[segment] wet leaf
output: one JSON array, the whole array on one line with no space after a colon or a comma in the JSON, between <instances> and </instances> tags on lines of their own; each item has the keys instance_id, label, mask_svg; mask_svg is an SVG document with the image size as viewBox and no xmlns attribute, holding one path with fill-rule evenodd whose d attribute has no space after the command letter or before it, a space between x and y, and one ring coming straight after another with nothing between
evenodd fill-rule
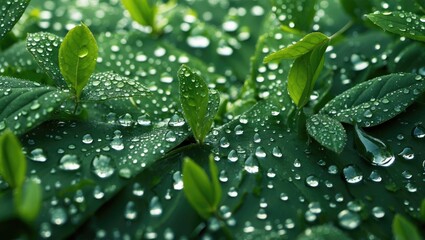
<instances>
[{"instance_id":1,"label":"wet leaf","mask_svg":"<svg viewBox=\"0 0 425 240\"><path fill-rule=\"evenodd\" d=\"M82 90L87 84L96 66L96 62L98 54L98 49L96 41L93 35L87 26L82 24L77 26L68 32L61 45L59 51L59 66L62 74L67 84L75 93L77 101L80 97Z\"/></svg>"},{"instance_id":2,"label":"wet leaf","mask_svg":"<svg viewBox=\"0 0 425 240\"><path fill-rule=\"evenodd\" d=\"M183 190L187 199L192 206L198 213L202 217L205 219L208 219L216 209L216 200L218 196L215 191L215 183L211 182L204 170L189 158L184 159L183 172L183 182L184 186ZM210 171L214 172L215 168Z\"/></svg>"},{"instance_id":3,"label":"wet leaf","mask_svg":"<svg viewBox=\"0 0 425 240\"><path fill-rule=\"evenodd\" d=\"M300 57L312 51L317 47L321 45L329 42L329 37L319 32L314 32L307 35L297 42L293 44L279 50L269 55L264 58L264 63L267 63L271 61L279 61L285 59L292 59Z\"/></svg>"},{"instance_id":4,"label":"wet leaf","mask_svg":"<svg viewBox=\"0 0 425 240\"><path fill-rule=\"evenodd\" d=\"M24 182L26 175L27 168L26 159L22 151L22 147L19 141L15 135L10 130L6 130L1 134L0 139L0 174L3 178L9 185L11 187L15 189L19 189Z\"/></svg>"},{"instance_id":5,"label":"wet leaf","mask_svg":"<svg viewBox=\"0 0 425 240\"><path fill-rule=\"evenodd\" d=\"M324 54L329 42L326 42L318 45L309 52L297 58L293 64L290 70L288 78L288 92L292 99L299 108L301 108L309 102L311 93L312 93L315 82L319 76L324 64Z\"/></svg>"},{"instance_id":6,"label":"wet leaf","mask_svg":"<svg viewBox=\"0 0 425 240\"><path fill-rule=\"evenodd\" d=\"M0 40L9 32L20 18L29 4L30 0L21 0L7 1L5 0L0 2L0 10L1 8L0 17L0 23L2 24L0 30Z\"/></svg>"},{"instance_id":7,"label":"wet leaf","mask_svg":"<svg viewBox=\"0 0 425 240\"><path fill-rule=\"evenodd\" d=\"M306 126L307 126L307 130L310 136L311 136L323 146L337 153L341 153L344 148L347 141L347 138L345 130L341 123L336 120L325 115L316 114L308 118Z\"/></svg>"},{"instance_id":8,"label":"wet leaf","mask_svg":"<svg viewBox=\"0 0 425 240\"><path fill-rule=\"evenodd\" d=\"M219 180L219 174L217 166L214 159L212 155L210 155L209 162L210 173L211 181L211 186L214 197L213 205L213 209L218 209L222 196L222 191L221 186Z\"/></svg>"},{"instance_id":9,"label":"wet leaf","mask_svg":"<svg viewBox=\"0 0 425 240\"><path fill-rule=\"evenodd\" d=\"M0 77L0 91L4 93L0 97L0 131L1 131L8 127L17 134L22 134L26 132L47 120L52 119L55 113L64 102L71 97L70 93L59 90L53 87L43 86L37 83L19 79L7 77Z\"/></svg>"},{"instance_id":10,"label":"wet leaf","mask_svg":"<svg viewBox=\"0 0 425 240\"><path fill-rule=\"evenodd\" d=\"M210 92L204 80L196 73L186 66L184 65L178 70L178 76L180 84L180 100L185 118L192 130L197 141L201 143L203 142L212 125L213 119L218 109L218 95L215 93L213 97L209 97Z\"/></svg>"},{"instance_id":11,"label":"wet leaf","mask_svg":"<svg viewBox=\"0 0 425 240\"><path fill-rule=\"evenodd\" d=\"M385 30L396 34L416 40L424 42L425 40L425 31L422 27L425 20L425 18L415 14L411 12L399 11L388 11L384 12L376 12L366 15L372 22L380 27Z\"/></svg>"},{"instance_id":12,"label":"wet leaf","mask_svg":"<svg viewBox=\"0 0 425 240\"><path fill-rule=\"evenodd\" d=\"M415 225L411 223L411 222L401 215L400 214L396 214L393 220L392 226L393 230L394 237L397 239L402 240L421 240L422 238L419 233Z\"/></svg>"},{"instance_id":13,"label":"wet leaf","mask_svg":"<svg viewBox=\"0 0 425 240\"><path fill-rule=\"evenodd\" d=\"M41 32L37 33L28 34L26 42L26 46L28 50L32 55L42 69L54 82L58 86L64 88L66 87L66 83L59 66L59 48L63 40L63 39L53 34Z\"/></svg>"},{"instance_id":14,"label":"wet leaf","mask_svg":"<svg viewBox=\"0 0 425 240\"><path fill-rule=\"evenodd\" d=\"M350 239L344 232L332 225L328 224L324 225L315 226L310 228L306 229L303 234L299 235L296 240L348 240Z\"/></svg>"},{"instance_id":15,"label":"wet leaf","mask_svg":"<svg viewBox=\"0 0 425 240\"><path fill-rule=\"evenodd\" d=\"M17 211L20 218L27 222L31 223L37 218L39 213L41 209L42 200L42 187L38 183L33 180L27 180L21 188L17 189L14 194L14 199L15 207Z\"/></svg>"},{"instance_id":16,"label":"wet leaf","mask_svg":"<svg viewBox=\"0 0 425 240\"><path fill-rule=\"evenodd\" d=\"M86 101L103 101L111 99L124 98L136 97L145 96L149 94L149 90L139 82L119 75L112 72L106 72L100 73L93 74L90 78L87 86L83 91L81 100Z\"/></svg>"},{"instance_id":17,"label":"wet leaf","mask_svg":"<svg viewBox=\"0 0 425 240\"><path fill-rule=\"evenodd\" d=\"M400 73L398 74L392 74L372 79L363 83L359 84L334 98L320 110L320 113L329 115L339 121L351 124L356 124L362 127L369 127L378 125L390 119L399 114L415 101L425 90L425 82L421 76L413 74L408 74Z\"/></svg>"}]
</instances>

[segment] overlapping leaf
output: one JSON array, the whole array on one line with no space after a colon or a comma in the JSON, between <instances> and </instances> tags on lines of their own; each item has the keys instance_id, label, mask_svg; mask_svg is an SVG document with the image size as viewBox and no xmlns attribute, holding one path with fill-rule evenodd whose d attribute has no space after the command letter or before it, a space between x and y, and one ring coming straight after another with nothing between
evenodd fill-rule
<instances>
[{"instance_id":1,"label":"overlapping leaf","mask_svg":"<svg viewBox=\"0 0 425 240\"><path fill-rule=\"evenodd\" d=\"M357 85L336 97L320 110L320 113L328 115L342 122L358 125L364 127L374 126L382 123L390 119L399 114L410 105L425 91L425 81L420 75L410 74L403 74L393 74L379 77Z\"/></svg>"},{"instance_id":2,"label":"overlapping leaf","mask_svg":"<svg viewBox=\"0 0 425 240\"><path fill-rule=\"evenodd\" d=\"M20 18L24 12L30 1L31 0L20 0L8 1L4 0L0 2L0 10L1 8L0 17L1 26L0 33L0 40L12 29L15 24Z\"/></svg>"},{"instance_id":3,"label":"overlapping leaf","mask_svg":"<svg viewBox=\"0 0 425 240\"><path fill-rule=\"evenodd\" d=\"M347 139L346 133L341 123L334 119L324 115L317 114L312 116L308 119L306 124L308 133L317 141L322 145L331 150L337 153L342 152L345 146Z\"/></svg>"}]
</instances>

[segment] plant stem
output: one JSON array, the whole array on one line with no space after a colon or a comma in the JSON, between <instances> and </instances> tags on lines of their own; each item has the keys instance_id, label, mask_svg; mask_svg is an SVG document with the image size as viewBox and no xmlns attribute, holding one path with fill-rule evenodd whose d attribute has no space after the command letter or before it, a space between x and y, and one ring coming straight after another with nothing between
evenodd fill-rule
<instances>
[{"instance_id":1,"label":"plant stem","mask_svg":"<svg viewBox=\"0 0 425 240\"><path fill-rule=\"evenodd\" d=\"M330 39L333 39L339 36L349 29L354 23L353 20L351 20L346 24L339 30L330 37Z\"/></svg>"}]
</instances>

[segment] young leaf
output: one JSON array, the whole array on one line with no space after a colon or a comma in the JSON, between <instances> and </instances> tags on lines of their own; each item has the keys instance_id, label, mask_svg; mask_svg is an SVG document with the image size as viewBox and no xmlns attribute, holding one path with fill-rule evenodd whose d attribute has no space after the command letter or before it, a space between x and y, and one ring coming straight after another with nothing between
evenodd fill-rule
<instances>
[{"instance_id":1,"label":"young leaf","mask_svg":"<svg viewBox=\"0 0 425 240\"><path fill-rule=\"evenodd\" d=\"M0 92L5 93L0 95L0 131L4 130L6 126L12 129L17 134L25 133L29 130L37 126L43 122L53 117L54 111L58 109L64 101L71 97L68 92L61 91L56 88L47 86L42 86L37 83L9 77L0 77Z\"/></svg>"},{"instance_id":2,"label":"young leaf","mask_svg":"<svg viewBox=\"0 0 425 240\"><path fill-rule=\"evenodd\" d=\"M214 209L218 209L222 196L222 191L221 186L219 180L218 170L214 159L212 155L210 155L209 162L210 173L211 179L212 184L211 184L214 195L213 207Z\"/></svg>"},{"instance_id":3,"label":"young leaf","mask_svg":"<svg viewBox=\"0 0 425 240\"><path fill-rule=\"evenodd\" d=\"M297 237L297 240L349 240L350 238L342 231L333 225L327 224L324 225L314 226L315 227L308 228L301 234Z\"/></svg>"},{"instance_id":4,"label":"young leaf","mask_svg":"<svg viewBox=\"0 0 425 240\"><path fill-rule=\"evenodd\" d=\"M125 8L130 14L133 19L134 20L140 24L146 26L150 26L154 29L155 23L155 16L157 11L157 7L154 5L149 3L149 0L121 0L121 1Z\"/></svg>"},{"instance_id":5,"label":"young leaf","mask_svg":"<svg viewBox=\"0 0 425 240\"><path fill-rule=\"evenodd\" d=\"M300 57L304 55L321 45L329 42L329 37L319 32L314 32L307 35L303 38L294 44L288 46L273 53L269 55L264 58L264 63L267 63L271 61L279 61L285 59L292 59Z\"/></svg>"},{"instance_id":6,"label":"young leaf","mask_svg":"<svg viewBox=\"0 0 425 240\"><path fill-rule=\"evenodd\" d=\"M33 180L30 180L25 182L21 188L16 189L15 193L14 198L15 207L20 217L27 222L32 222L36 219L41 208L42 198L42 189L40 185Z\"/></svg>"},{"instance_id":7,"label":"young leaf","mask_svg":"<svg viewBox=\"0 0 425 240\"><path fill-rule=\"evenodd\" d=\"M393 232L395 239L400 240L420 240L422 239L416 227L409 221L401 215L400 214L396 214L393 220L392 227Z\"/></svg>"},{"instance_id":8,"label":"young leaf","mask_svg":"<svg viewBox=\"0 0 425 240\"><path fill-rule=\"evenodd\" d=\"M317 46L311 51L297 58L293 64L290 70L288 78L288 92L292 99L298 107L298 108L302 108L309 100L311 94L313 90L314 84L320 73L323 67L324 63L324 53L329 43L328 41Z\"/></svg>"},{"instance_id":9,"label":"young leaf","mask_svg":"<svg viewBox=\"0 0 425 240\"><path fill-rule=\"evenodd\" d=\"M187 199L193 208L197 211L199 215L205 219L208 219L216 210L215 206L216 201L215 188L210 180L204 170L189 158L184 159L183 171L183 175L184 193Z\"/></svg>"},{"instance_id":10,"label":"young leaf","mask_svg":"<svg viewBox=\"0 0 425 240\"><path fill-rule=\"evenodd\" d=\"M59 64L60 70L68 86L75 92L77 102L79 99L83 88L87 85L88 81L96 66L96 62L98 54L98 49L95 38L86 25L82 24L71 29L65 37L59 49Z\"/></svg>"},{"instance_id":11,"label":"young leaf","mask_svg":"<svg viewBox=\"0 0 425 240\"><path fill-rule=\"evenodd\" d=\"M361 83L339 95L325 105L320 111L321 114L327 114L341 122L352 124L356 124L362 127L369 127L378 125L392 118L400 113L416 100L425 90L425 83L424 78L419 75L400 73L398 74L392 74L380 77Z\"/></svg>"},{"instance_id":12,"label":"young leaf","mask_svg":"<svg viewBox=\"0 0 425 240\"><path fill-rule=\"evenodd\" d=\"M392 12L376 12L366 15L372 22L380 27L385 30L405 37L420 41L425 42L425 30L423 26L424 17L419 16L411 12L399 11Z\"/></svg>"},{"instance_id":13,"label":"young leaf","mask_svg":"<svg viewBox=\"0 0 425 240\"><path fill-rule=\"evenodd\" d=\"M0 137L0 174L11 187L16 189L21 187L25 179L27 166L26 159L22 151L22 147L19 141L15 135L9 130L5 130Z\"/></svg>"},{"instance_id":14,"label":"young leaf","mask_svg":"<svg viewBox=\"0 0 425 240\"><path fill-rule=\"evenodd\" d=\"M363 131L356 125L355 128L355 141L356 147L362 157L366 160L373 165L386 167L390 166L394 162L395 158L394 154L389 146L388 146L383 142L379 139L376 138L369 135Z\"/></svg>"},{"instance_id":15,"label":"young leaf","mask_svg":"<svg viewBox=\"0 0 425 240\"><path fill-rule=\"evenodd\" d=\"M212 125L214 117L218 109L219 99L218 95L216 91L210 92L206 84L202 78L185 65L182 65L178 72L178 76L180 84L180 100L185 118L187 121L193 132L194 136L198 142L202 143L205 137L209 131Z\"/></svg>"},{"instance_id":16,"label":"young leaf","mask_svg":"<svg viewBox=\"0 0 425 240\"><path fill-rule=\"evenodd\" d=\"M28 50L32 55L38 64L45 73L55 82L57 86L64 88L66 87L66 83L61 73L59 66L59 48L63 40L63 39L53 34L49 33L39 32L41 33L32 33L28 34L26 42L26 46Z\"/></svg>"},{"instance_id":17,"label":"young leaf","mask_svg":"<svg viewBox=\"0 0 425 240\"><path fill-rule=\"evenodd\" d=\"M0 1L0 21L1 25L0 32L0 40L9 32L20 18L29 4L30 0L19 0L7 1L4 0Z\"/></svg>"},{"instance_id":18,"label":"young leaf","mask_svg":"<svg viewBox=\"0 0 425 240\"><path fill-rule=\"evenodd\" d=\"M317 114L312 116L308 119L306 124L308 133L318 142L323 146L337 153L341 153L345 146L347 139L346 133L341 123L336 120L325 115Z\"/></svg>"},{"instance_id":19,"label":"young leaf","mask_svg":"<svg viewBox=\"0 0 425 240\"><path fill-rule=\"evenodd\" d=\"M103 101L111 99L124 98L134 97L139 96L145 96L149 94L149 90L137 81L127 78L111 72L106 72L102 73L96 73L91 76L88 84L82 93L81 100L86 101Z\"/></svg>"}]
</instances>

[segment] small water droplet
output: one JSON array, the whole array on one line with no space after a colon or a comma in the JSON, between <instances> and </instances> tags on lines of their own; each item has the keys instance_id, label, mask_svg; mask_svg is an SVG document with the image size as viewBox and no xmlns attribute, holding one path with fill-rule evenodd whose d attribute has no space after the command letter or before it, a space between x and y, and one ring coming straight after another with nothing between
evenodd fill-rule
<instances>
[{"instance_id":1,"label":"small water droplet","mask_svg":"<svg viewBox=\"0 0 425 240\"><path fill-rule=\"evenodd\" d=\"M407 160L411 160L415 158L415 155L412 149L413 148L407 147L405 147L398 155L402 157L403 159Z\"/></svg>"},{"instance_id":2,"label":"small water droplet","mask_svg":"<svg viewBox=\"0 0 425 240\"><path fill-rule=\"evenodd\" d=\"M133 220L136 219L137 215L137 212L135 207L135 203L133 201L129 201L126 206L125 209L124 213L125 219L129 220Z\"/></svg>"},{"instance_id":3,"label":"small water droplet","mask_svg":"<svg viewBox=\"0 0 425 240\"><path fill-rule=\"evenodd\" d=\"M80 48L78 53L78 57L81 58L83 58L87 56L89 52L87 47L84 46Z\"/></svg>"},{"instance_id":4,"label":"small water droplet","mask_svg":"<svg viewBox=\"0 0 425 240\"><path fill-rule=\"evenodd\" d=\"M160 203L159 198L156 196L154 196L151 200L149 206L149 211L151 216L160 216L162 213L162 207Z\"/></svg>"},{"instance_id":5,"label":"small water droplet","mask_svg":"<svg viewBox=\"0 0 425 240\"><path fill-rule=\"evenodd\" d=\"M344 228L350 230L357 228L360 224L361 220L359 215L348 210L342 210L338 215L338 217L339 225Z\"/></svg>"},{"instance_id":6,"label":"small water droplet","mask_svg":"<svg viewBox=\"0 0 425 240\"><path fill-rule=\"evenodd\" d=\"M28 157L32 160L38 162L45 162L47 159L46 155L44 153L43 149L39 148L37 148L35 149L30 152L32 154Z\"/></svg>"},{"instance_id":7,"label":"small water droplet","mask_svg":"<svg viewBox=\"0 0 425 240\"><path fill-rule=\"evenodd\" d=\"M77 155L70 154L66 154L60 159L59 164L59 169L67 171L71 171L78 170L81 166L80 160L79 159Z\"/></svg>"},{"instance_id":8,"label":"small water droplet","mask_svg":"<svg viewBox=\"0 0 425 240\"><path fill-rule=\"evenodd\" d=\"M244 168L248 173L254 174L259 172L259 168L258 161L256 157L252 155L251 155L246 159L245 163Z\"/></svg>"},{"instance_id":9,"label":"small water droplet","mask_svg":"<svg viewBox=\"0 0 425 240\"><path fill-rule=\"evenodd\" d=\"M306 178L306 182L307 186L313 187L317 187L319 184L319 180L316 176L312 175L311 175Z\"/></svg>"},{"instance_id":10,"label":"small water droplet","mask_svg":"<svg viewBox=\"0 0 425 240\"><path fill-rule=\"evenodd\" d=\"M50 212L50 220L52 224L57 225L62 225L66 223L68 218L66 211L62 208L61 207L57 208L51 208L49 212Z\"/></svg>"},{"instance_id":11,"label":"small water droplet","mask_svg":"<svg viewBox=\"0 0 425 240\"><path fill-rule=\"evenodd\" d=\"M343 174L347 182L352 184L360 182L363 178L363 176L360 170L356 165L351 164L344 167L343 172Z\"/></svg>"}]
</instances>

